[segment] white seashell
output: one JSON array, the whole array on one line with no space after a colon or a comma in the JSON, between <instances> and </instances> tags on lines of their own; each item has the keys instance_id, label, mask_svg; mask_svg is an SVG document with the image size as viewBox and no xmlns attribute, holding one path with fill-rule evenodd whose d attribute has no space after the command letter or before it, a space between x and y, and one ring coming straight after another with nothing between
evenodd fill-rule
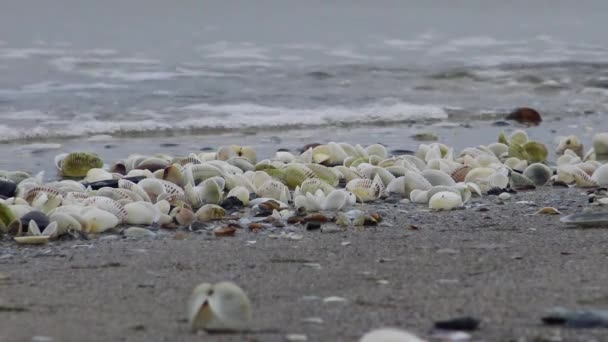
<instances>
[{"instance_id":1,"label":"white seashell","mask_svg":"<svg viewBox=\"0 0 608 342\"><path fill-rule=\"evenodd\" d=\"M338 189L333 191L326 196L321 206L323 210L340 210L350 206L353 206L356 202L356 196L352 193L348 191L342 189Z\"/></svg>"},{"instance_id":2,"label":"white seashell","mask_svg":"<svg viewBox=\"0 0 608 342\"><path fill-rule=\"evenodd\" d=\"M463 206L462 197L458 194L451 192L438 192L431 197L429 201L429 208L435 210L450 210L461 207Z\"/></svg>"},{"instance_id":3,"label":"white seashell","mask_svg":"<svg viewBox=\"0 0 608 342\"><path fill-rule=\"evenodd\" d=\"M557 179L564 182L568 184L575 183L579 187L594 187L598 186L598 182L591 178L589 175L579 168L573 165L563 165L558 167L557 172Z\"/></svg>"},{"instance_id":4,"label":"white seashell","mask_svg":"<svg viewBox=\"0 0 608 342\"><path fill-rule=\"evenodd\" d=\"M526 143L529 139L527 134L525 131L521 130L517 129L519 130L516 130L512 133L511 134L508 139L510 144L517 144L522 145Z\"/></svg>"},{"instance_id":5,"label":"white seashell","mask_svg":"<svg viewBox=\"0 0 608 342\"><path fill-rule=\"evenodd\" d=\"M503 173L496 172L487 178L487 183L490 189L493 188L506 189L509 183L509 177L503 174Z\"/></svg>"},{"instance_id":6,"label":"white seashell","mask_svg":"<svg viewBox=\"0 0 608 342\"><path fill-rule=\"evenodd\" d=\"M366 179L354 179L347 183L345 188L356 196L359 201L364 202L372 201L379 198L384 190L384 187L382 181L379 176L375 176L374 180Z\"/></svg>"},{"instance_id":7,"label":"white seashell","mask_svg":"<svg viewBox=\"0 0 608 342\"><path fill-rule=\"evenodd\" d=\"M197 286L193 291L188 302L188 318L190 330L194 332L204 329L209 331L214 330L241 330L247 328L252 318L252 313L250 300L242 289L233 283L229 282L221 282L216 284L203 283Z\"/></svg>"},{"instance_id":8,"label":"white seashell","mask_svg":"<svg viewBox=\"0 0 608 342\"><path fill-rule=\"evenodd\" d=\"M290 152L286 151L278 151L275 153L274 160L280 161L284 163L289 163L293 162L296 158L297 157Z\"/></svg>"},{"instance_id":9,"label":"white seashell","mask_svg":"<svg viewBox=\"0 0 608 342\"><path fill-rule=\"evenodd\" d=\"M591 179L601 186L608 186L608 164L604 164L595 170L595 171L591 177Z\"/></svg>"},{"instance_id":10,"label":"white seashell","mask_svg":"<svg viewBox=\"0 0 608 342\"><path fill-rule=\"evenodd\" d=\"M126 204L124 208L126 215L124 222L128 224L143 225L149 225L155 222L160 218L161 212L159 208L148 202L139 201Z\"/></svg>"},{"instance_id":11,"label":"white seashell","mask_svg":"<svg viewBox=\"0 0 608 342\"><path fill-rule=\"evenodd\" d=\"M455 182L450 175L438 170L428 169L422 171L421 174L432 186L441 185L451 186L455 184Z\"/></svg>"},{"instance_id":12,"label":"white seashell","mask_svg":"<svg viewBox=\"0 0 608 342\"><path fill-rule=\"evenodd\" d=\"M583 145L577 137L573 135L566 137L562 138L557 147L555 151L557 155L563 155L566 150L570 150L574 152L578 157L583 158L584 155L583 150Z\"/></svg>"},{"instance_id":13,"label":"white seashell","mask_svg":"<svg viewBox=\"0 0 608 342\"><path fill-rule=\"evenodd\" d=\"M282 202L287 202L291 200L291 196L288 188L283 183L274 180L270 180L265 183L259 188L257 189L256 194L261 197L266 197L278 200Z\"/></svg>"},{"instance_id":14,"label":"white seashell","mask_svg":"<svg viewBox=\"0 0 608 342\"><path fill-rule=\"evenodd\" d=\"M170 203L169 202L165 200L162 200L155 203L154 206L158 208L159 212L164 215L165 215L169 214L171 207Z\"/></svg>"},{"instance_id":15,"label":"white seashell","mask_svg":"<svg viewBox=\"0 0 608 342\"><path fill-rule=\"evenodd\" d=\"M424 204L428 203L428 191L424 190L415 189L410 192L410 201L413 203L417 203Z\"/></svg>"},{"instance_id":16,"label":"white seashell","mask_svg":"<svg viewBox=\"0 0 608 342\"><path fill-rule=\"evenodd\" d=\"M85 222L87 222L86 232L91 233L101 233L109 229L116 227L120 221L116 216L109 212L104 210L92 207L86 207L81 211L81 215Z\"/></svg>"},{"instance_id":17,"label":"white seashell","mask_svg":"<svg viewBox=\"0 0 608 342\"><path fill-rule=\"evenodd\" d=\"M384 159L388 156L388 151L387 153L386 147L380 144L373 144L368 146L365 150L368 156L370 156L374 155Z\"/></svg>"},{"instance_id":18,"label":"white seashell","mask_svg":"<svg viewBox=\"0 0 608 342\"><path fill-rule=\"evenodd\" d=\"M508 152L509 147L506 145L502 143L493 143L489 145L488 144L487 148L493 152L496 157L499 157L505 153L509 153Z\"/></svg>"},{"instance_id":19,"label":"white seashell","mask_svg":"<svg viewBox=\"0 0 608 342\"><path fill-rule=\"evenodd\" d=\"M499 199L503 201L507 201L507 200L511 199L511 195L507 192L505 192L501 193L498 197Z\"/></svg>"},{"instance_id":20,"label":"white seashell","mask_svg":"<svg viewBox=\"0 0 608 342\"><path fill-rule=\"evenodd\" d=\"M156 234L148 229L139 227L129 227L123 231L123 235L127 237L135 238L148 237L152 237L156 236Z\"/></svg>"},{"instance_id":21,"label":"white seashell","mask_svg":"<svg viewBox=\"0 0 608 342\"><path fill-rule=\"evenodd\" d=\"M298 190L293 192L299 194L304 195L307 193L314 193L318 190L320 190L326 195L334 191L336 189L330 185L326 182L318 178L309 178L304 181L299 187L297 187Z\"/></svg>"},{"instance_id":22,"label":"white seashell","mask_svg":"<svg viewBox=\"0 0 608 342\"><path fill-rule=\"evenodd\" d=\"M146 191L145 191L140 187L136 184L128 180L124 179L119 179L118 182L118 187L124 189L129 190L133 192L142 198L144 201L151 202L151 198L149 196Z\"/></svg>"},{"instance_id":23,"label":"white seashell","mask_svg":"<svg viewBox=\"0 0 608 342\"><path fill-rule=\"evenodd\" d=\"M114 178L113 174L103 169L99 168L93 168L89 170L88 170L86 175L83 180L84 181L89 183L107 180L110 180Z\"/></svg>"},{"instance_id":24,"label":"white seashell","mask_svg":"<svg viewBox=\"0 0 608 342\"><path fill-rule=\"evenodd\" d=\"M248 189L242 186L237 186L228 192L226 198L233 197L235 197L240 200L243 204L244 205L248 205L250 196L250 193Z\"/></svg>"},{"instance_id":25,"label":"white seashell","mask_svg":"<svg viewBox=\"0 0 608 342\"><path fill-rule=\"evenodd\" d=\"M608 155L608 133L597 133L593 138L593 148L596 154L600 156L604 156Z\"/></svg>"},{"instance_id":26,"label":"white seashell","mask_svg":"<svg viewBox=\"0 0 608 342\"><path fill-rule=\"evenodd\" d=\"M78 231L82 230L82 226L80 222L73 216L69 214L65 213L55 213L49 216L50 222L56 222L57 226L58 234L61 235L65 233L70 230Z\"/></svg>"},{"instance_id":27,"label":"white seashell","mask_svg":"<svg viewBox=\"0 0 608 342\"><path fill-rule=\"evenodd\" d=\"M127 217L127 212L123 205L112 199L107 197L96 196L92 196L84 200L82 203L85 206L93 206L111 213L119 219L120 221L124 221Z\"/></svg>"},{"instance_id":28,"label":"white seashell","mask_svg":"<svg viewBox=\"0 0 608 342\"><path fill-rule=\"evenodd\" d=\"M381 328L369 332L362 336L359 342L426 342L418 337L406 331L398 329L392 328Z\"/></svg>"}]
</instances>

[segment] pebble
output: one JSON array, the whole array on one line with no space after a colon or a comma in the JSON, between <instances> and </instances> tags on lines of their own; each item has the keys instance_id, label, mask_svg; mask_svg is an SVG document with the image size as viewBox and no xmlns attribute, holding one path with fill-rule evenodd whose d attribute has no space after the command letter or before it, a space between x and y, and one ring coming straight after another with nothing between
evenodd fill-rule
<instances>
[{"instance_id":1,"label":"pebble","mask_svg":"<svg viewBox=\"0 0 608 342\"><path fill-rule=\"evenodd\" d=\"M324 322L322 318L318 317L309 317L301 320L303 323L316 324L323 324Z\"/></svg>"},{"instance_id":2,"label":"pebble","mask_svg":"<svg viewBox=\"0 0 608 342\"><path fill-rule=\"evenodd\" d=\"M348 300L342 297L335 296L331 296L323 299L323 302L326 303L344 302L345 302Z\"/></svg>"},{"instance_id":3,"label":"pebble","mask_svg":"<svg viewBox=\"0 0 608 342\"><path fill-rule=\"evenodd\" d=\"M155 237L157 235L153 232L147 229L138 227L131 227L126 229L123 233L124 236L132 238Z\"/></svg>"},{"instance_id":4,"label":"pebble","mask_svg":"<svg viewBox=\"0 0 608 342\"><path fill-rule=\"evenodd\" d=\"M498 197L500 197L498 198L504 201L511 199L511 195L509 193L505 192L501 193Z\"/></svg>"},{"instance_id":5,"label":"pebble","mask_svg":"<svg viewBox=\"0 0 608 342\"><path fill-rule=\"evenodd\" d=\"M466 317L461 317L440 321L435 322L435 327L439 329L447 330L470 331L476 330L480 324L480 320L468 316L464 316Z\"/></svg>"},{"instance_id":6,"label":"pebble","mask_svg":"<svg viewBox=\"0 0 608 342\"><path fill-rule=\"evenodd\" d=\"M301 341L308 341L307 335L301 334L289 334L285 336L285 340L288 341L292 342Z\"/></svg>"}]
</instances>

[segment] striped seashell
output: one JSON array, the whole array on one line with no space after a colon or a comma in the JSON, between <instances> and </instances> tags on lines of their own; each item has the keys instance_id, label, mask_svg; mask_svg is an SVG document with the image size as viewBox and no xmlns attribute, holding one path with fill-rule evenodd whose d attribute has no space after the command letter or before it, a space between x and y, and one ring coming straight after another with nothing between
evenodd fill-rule
<instances>
[{"instance_id":1,"label":"striped seashell","mask_svg":"<svg viewBox=\"0 0 608 342\"><path fill-rule=\"evenodd\" d=\"M34 186L26 191L23 195L22 198L26 200L29 204L30 203L40 194L38 193L44 193L49 197L57 197L61 196L61 197L65 196L65 193L54 188L51 188L47 186Z\"/></svg>"},{"instance_id":2,"label":"striped seashell","mask_svg":"<svg viewBox=\"0 0 608 342\"><path fill-rule=\"evenodd\" d=\"M335 166L334 168L342 174L343 178L347 183L352 180L355 179L364 178L368 178L358 170L355 168L351 168L344 166Z\"/></svg>"},{"instance_id":3,"label":"striped seashell","mask_svg":"<svg viewBox=\"0 0 608 342\"><path fill-rule=\"evenodd\" d=\"M127 213L123 205L112 199L107 197L97 196L93 196L84 200L83 203L84 206L93 206L111 213L118 218L121 222L126 219Z\"/></svg>"},{"instance_id":4,"label":"striped seashell","mask_svg":"<svg viewBox=\"0 0 608 342\"><path fill-rule=\"evenodd\" d=\"M115 188L105 187L97 190L96 196L102 196L111 198L116 201L122 200L135 201L143 201L144 199L138 194L131 190L120 188Z\"/></svg>"},{"instance_id":5,"label":"striped seashell","mask_svg":"<svg viewBox=\"0 0 608 342\"><path fill-rule=\"evenodd\" d=\"M327 195L336 189L323 180L316 178L311 178L304 181L299 187L299 194L304 195L307 193L314 193L318 190L320 190L326 195Z\"/></svg>"},{"instance_id":6,"label":"striped seashell","mask_svg":"<svg viewBox=\"0 0 608 342\"><path fill-rule=\"evenodd\" d=\"M384 187L382 181L378 175L373 180L367 179L356 179L352 180L346 184L346 190L352 192L357 198L361 202L365 202L372 201L379 198L384 190Z\"/></svg>"},{"instance_id":7,"label":"striped seashell","mask_svg":"<svg viewBox=\"0 0 608 342\"><path fill-rule=\"evenodd\" d=\"M202 164L202 162L198 157L198 156L191 154L193 155L187 156L189 157L175 158L173 161L173 162L178 164L183 167L184 166L190 164L199 165L197 164Z\"/></svg>"},{"instance_id":8,"label":"striped seashell","mask_svg":"<svg viewBox=\"0 0 608 342\"><path fill-rule=\"evenodd\" d=\"M270 180L265 183L259 188L257 189L256 194L261 197L266 197L278 200L282 202L287 202L291 200L291 196L289 190L285 184L275 180Z\"/></svg>"},{"instance_id":9,"label":"striped seashell","mask_svg":"<svg viewBox=\"0 0 608 342\"><path fill-rule=\"evenodd\" d=\"M576 164L574 165L579 168L589 175L589 176L593 175L593 174L595 171L601 164L595 162L587 161L589 162L584 162Z\"/></svg>"},{"instance_id":10,"label":"striped seashell","mask_svg":"<svg viewBox=\"0 0 608 342\"><path fill-rule=\"evenodd\" d=\"M184 173L186 178L186 183L188 181L194 185L198 184L203 181L211 177L218 176L224 176L225 172L219 167L206 162L202 164L188 164L182 168L182 172Z\"/></svg>"},{"instance_id":11,"label":"striped seashell","mask_svg":"<svg viewBox=\"0 0 608 342\"><path fill-rule=\"evenodd\" d=\"M119 178L118 183L119 188L126 189L132 191L141 197L144 201L151 202L151 199L147 192L145 191L135 183L129 180L125 179L120 179Z\"/></svg>"},{"instance_id":12,"label":"striped seashell","mask_svg":"<svg viewBox=\"0 0 608 342\"><path fill-rule=\"evenodd\" d=\"M306 179L313 178L317 178L314 172L310 168L305 165L296 163L288 164L283 168L283 181L289 189L295 189L295 187L301 185Z\"/></svg>"},{"instance_id":13,"label":"striped seashell","mask_svg":"<svg viewBox=\"0 0 608 342\"><path fill-rule=\"evenodd\" d=\"M464 182L467 174L473 169L472 167L467 165L463 165L463 166L457 168L453 171L451 172L450 176L456 183Z\"/></svg>"},{"instance_id":14,"label":"striped seashell","mask_svg":"<svg viewBox=\"0 0 608 342\"><path fill-rule=\"evenodd\" d=\"M586 173L582 170L576 166L572 165L563 165L558 167L557 172L557 179L562 181L566 183L575 183L576 186L581 187L595 187L599 186L598 182L593 179Z\"/></svg>"},{"instance_id":15,"label":"striped seashell","mask_svg":"<svg viewBox=\"0 0 608 342\"><path fill-rule=\"evenodd\" d=\"M314 174L317 178L321 179L326 182L330 185L334 187L338 185L339 181L338 177L335 173L330 170L332 169L323 165L311 163L306 165Z\"/></svg>"}]
</instances>

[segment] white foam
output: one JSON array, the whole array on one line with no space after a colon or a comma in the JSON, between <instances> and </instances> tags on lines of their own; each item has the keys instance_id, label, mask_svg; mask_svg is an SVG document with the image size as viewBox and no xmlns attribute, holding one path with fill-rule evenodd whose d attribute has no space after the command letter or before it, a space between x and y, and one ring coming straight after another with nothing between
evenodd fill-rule
<instances>
[{"instance_id":1,"label":"white foam","mask_svg":"<svg viewBox=\"0 0 608 342\"><path fill-rule=\"evenodd\" d=\"M267 49L259 47L252 43L248 42L234 42L220 41L215 43L199 47L197 50L203 53L206 58L217 59L246 59L269 60Z\"/></svg>"},{"instance_id":2,"label":"white foam","mask_svg":"<svg viewBox=\"0 0 608 342\"><path fill-rule=\"evenodd\" d=\"M52 92L71 91L96 90L121 89L127 88L127 86L120 84L99 82L91 83L60 84L59 82L47 81L23 86L22 88L17 90L11 89L0 89L0 95L13 95L36 94L43 94Z\"/></svg>"},{"instance_id":3,"label":"white foam","mask_svg":"<svg viewBox=\"0 0 608 342\"><path fill-rule=\"evenodd\" d=\"M96 113L79 113L71 120L63 120L47 115L37 126L25 127L0 125L0 141L10 141L20 139L40 139L77 137L101 135L113 135L150 134L161 131L202 130L242 130L252 128L262 129L285 128L302 128L329 125L358 124L381 124L402 122L423 119L446 119L448 114L441 108L436 106L418 105L388 100L358 108L340 107L298 108L276 107L247 103L216 105L205 103L169 110L164 113L145 111L129 113L115 120L98 120ZM15 117L20 114L12 113ZM38 117L32 114L31 118Z\"/></svg>"},{"instance_id":4,"label":"white foam","mask_svg":"<svg viewBox=\"0 0 608 342\"><path fill-rule=\"evenodd\" d=\"M357 52L353 49L348 47L337 47L326 51L324 53L330 56L344 58L353 60L378 61L386 61L392 59L387 56L368 55L361 53Z\"/></svg>"},{"instance_id":5,"label":"white foam","mask_svg":"<svg viewBox=\"0 0 608 342\"><path fill-rule=\"evenodd\" d=\"M58 56L66 54L70 52L68 50L51 48L0 48L0 58L5 59L26 59L30 58L34 56Z\"/></svg>"}]
</instances>

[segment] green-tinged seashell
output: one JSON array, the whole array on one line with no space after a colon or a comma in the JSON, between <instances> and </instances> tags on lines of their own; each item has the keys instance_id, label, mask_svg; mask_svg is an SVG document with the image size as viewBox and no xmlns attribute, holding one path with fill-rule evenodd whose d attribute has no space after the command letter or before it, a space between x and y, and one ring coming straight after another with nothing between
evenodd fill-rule
<instances>
[{"instance_id":1,"label":"green-tinged seashell","mask_svg":"<svg viewBox=\"0 0 608 342\"><path fill-rule=\"evenodd\" d=\"M516 130L511 134L509 138L510 144L517 144L522 145L528 142L528 136L526 132L522 130Z\"/></svg>"},{"instance_id":2,"label":"green-tinged seashell","mask_svg":"<svg viewBox=\"0 0 608 342\"><path fill-rule=\"evenodd\" d=\"M195 214L196 218L200 221L203 222L220 219L226 215L226 210L219 205L211 204L206 204L200 208Z\"/></svg>"},{"instance_id":3,"label":"green-tinged seashell","mask_svg":"<svg viewBox=\"0 0 608 342\"><path fill-rule=\"evenodd\" d=\"M501 131L501 132L498 137L498 143L501 143L508 146L509 144L509 142L504 131Z\"/></svg>"},{"instance_id":4,"label":"green-tinged seashell","mask_svg":"<svg viewBox=\"0 0 608 342\"><path fill-rule=\"evenodd\" d=\"M517 158L521 160L527 160L528 156L525 150L522 145L513 143L512 142L509 146L509 150L508 154L512 159L512 157Z\"/></svg>"},{"instance_id":5,"label":"green-tinged seashell","mask_svg":"<svg viewBox=\"0 0 608 342\"><path fill-rule=\"evenodd\" d=\"M350 163L349 167L356 167L361 164L363 163L367 163L369 162L369 158L360 157L355 159Z\"/></svg>"},{"instance_id":6,"label":"green-tinged seashell","mask_svg":"<svg viewBox=\"0 0 608 342\"><path fill-rule=\"evenodd\" d=\"M301 184L300 189L300 194L305 195L306 193L310 193L314 194L320 189L326 196L330 193L335 190L335 188L323 180L318 178L311 178L306 180Z\"/></svg>"},{"instance_id":7,"label":"green-tinged seashell","mask_svg":"<svg viewBox=\"0 0 608 342\"><path fill-rule=\"evenodd\" d=\"M61 162L61 171L64 176L71 177L85 177L88 171L93 168L103 168L103 162L100 157L93 153L83 152L74 152L68 154Z\"/></svg>"},{"instance_id":8,"label":"green-tinged seashell","mask_svg":"<svg viewBox=\"0 0 608 342\"><path fill-rule=\"evenodd\" d=\"M315 173L308 167L306 165L294 163L286 165L282 170L284 175L282 180L287 186L291 190L295 189L295 187L300 185L307 179L316 177Z\"/></svg>"},{"instance_id":9,"label":"green-tinged seashell","mask_svg":"<svg viewBox=\"0 0 608 342\"><path fill-rule=\"evenodd\" d=\"M523 145L523 149L524 149L528 157L527 159L529 163L537 163L546 161L548 156L548 151L547 147L543 144L539 142L535 141L528 141Z\"/></svg>"},{"instance_id":10,"label":"green-tinged seashell","mask_svg":"<svg viewBox=\"0 0 608 342\"><path fill-rule=\"evenodd\" d=\"M329 168L325 166L318 164L306 164L307 167L314 173L316 177L326 182L333 187L337 186L339 182L338 176Z\"/></svg>"},{"instance_id":11,"label":"green-tinged seashell","mask_svg":"<svg viewBox=\"0 0 608 342\"><path fill-rule=\"evenodd\" d=\"M4 203L0 203L0 231L5 232L8 230L8 227L10 223L14 220L15 220L15 216L11 209L6 205Z\"/></svg>"},{"instance_id":12,"label":"green-tinged seashell","mask_svg":"<svg viewBox=\"0 0 608 342\"><path fill-rule=\"evenodd\" d=\"M255 165L255 171L262 171L274 169L277 169L274 165L265 163L259 163Z\"/></svg>"},{"instance_id":13,"label":"green-tinged seashell","mask_svg":"<svg viewBox=\"0 0 608 342\"><path fill-rule=\"evenodd\" d=\"M265 169L267 170L263 170L270 176L278 180L285 181L286 173L287 172L283 169Z\"/></svg>"}]
</instances>

